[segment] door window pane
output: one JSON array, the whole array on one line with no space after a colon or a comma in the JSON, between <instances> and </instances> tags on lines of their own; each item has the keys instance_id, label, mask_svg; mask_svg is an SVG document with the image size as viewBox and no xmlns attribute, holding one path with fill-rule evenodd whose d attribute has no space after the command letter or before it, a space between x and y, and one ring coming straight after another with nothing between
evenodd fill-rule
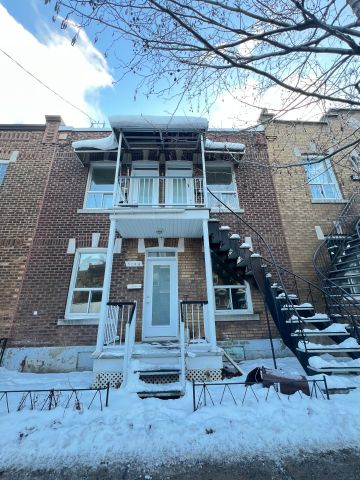
<instances>
[{"instance_id":1,"label":"door window pane","mask_svg":"<svg viewBox=\"0 0 360 480\"><path fill-rule=\"evenodd\" d=\"M165 326L170 325L170 265L153 265L153 281L152 304L152 326Z\"/></svg>"}]
</instances>

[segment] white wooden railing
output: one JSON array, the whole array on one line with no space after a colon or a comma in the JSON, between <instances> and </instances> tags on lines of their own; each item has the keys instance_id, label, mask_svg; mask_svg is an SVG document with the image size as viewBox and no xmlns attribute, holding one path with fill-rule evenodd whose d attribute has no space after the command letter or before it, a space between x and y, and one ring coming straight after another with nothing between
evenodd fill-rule
<instances>
[{"instance_id":1,"label":"white wooden railing","mask_svg":"<svg viewBox=\"0 0 360 480\"><path fill-rule=\"evenodd\" d=\"M105 321L105 328L104 345L110 346L113 345L123 345L126 337L126 327L128 323L132 323L133 317L136 316L136 302L109 302L107 305L107 315Z\"/></svg>"},{"instance_id":2,"label":"white wooden railing","mask_svg":"<svg viewBox=\"0 0 360 480\"><path fill-rule=\"evenodd\" d=\"M208 305L208 301L182 301L180 304L180 310L181 320L180 324L183 323L185 331L185 339L186 343L195 343L202 340L209 341L207 333L207 322L209 321L207 309Z\"/></svg>"},{"instance_id":3,"label":"white wooden railing","mask_svg":"<svg viewBox=\"0 0 360 480\"><path fill-rule=\"evenodd\" d=\"M118 179L118 190L115 199L115 206L120 207L151 207L166 208L186 207L199 208L205 206L204 187L204 181L203 177L148 176L120 176Z\"/></svg>"}]
</instances>

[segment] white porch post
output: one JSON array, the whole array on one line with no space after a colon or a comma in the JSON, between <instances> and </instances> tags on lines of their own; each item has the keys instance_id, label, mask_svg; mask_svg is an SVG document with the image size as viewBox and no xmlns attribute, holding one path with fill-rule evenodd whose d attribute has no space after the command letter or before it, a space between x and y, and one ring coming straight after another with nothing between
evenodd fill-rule
<instances>
[{"instance_id":1,"label":"white porch post","mask_svg":"<svg viewBox=\"0 0 360 480\"><path fill-rule=\"evenodd\" d=\"M120 186L119 181L119 171L121 174L121 163L120 161L121 157L122 137L122 132L120 132L119 136L118 145L117 158L116 163L115 176L113 194L113 205L111 206L116 207L117 205L118 199Z\"/></svg>"},{"instance_id":2,"label":"white porch post","mask_svg":"<svg viewBox=\"0 0 360 480\"><path fill-rule=\"evenodd\" d=\"M105 327L107 312L107 303L109 300L111 279L113 259L113 254L115 238L116 228L116 220L110 217L110 224L109 237L106 258L106 263L105 267L103 289L101 305L96 348L95 354L100 354L102 350L104 343L105 331Z\"/></svg>"},{"instance_id":3,"label":"white porch post","mask_svg":"<svg viewBox=\"0 0 360 480\"><path fill-rule=\"evenodd\" d=\"M205 151L204 138L202 134L201 137L201 155L202 163L203 177L203 181L204 201L204 206L208 208L208 193L207 189L206 172L205 155Z\"/></svg>"},{"instance_id":4,"label":"white porch post","mask_svg":"<svg viewBox=\"0 0 360 480\"><path fill-rule=\"evenodd\" d=\"M203 220L203 237L204 247L205 269L206 281L208 304L208 309L207 307L208 314L207 319L204 319L205 334L211 344L212 348L216 348L216 339L215 316L215 300L213 284L212 271L212 266L209 241L208 222L207 220Z\"/></svg>"}]
</instances>

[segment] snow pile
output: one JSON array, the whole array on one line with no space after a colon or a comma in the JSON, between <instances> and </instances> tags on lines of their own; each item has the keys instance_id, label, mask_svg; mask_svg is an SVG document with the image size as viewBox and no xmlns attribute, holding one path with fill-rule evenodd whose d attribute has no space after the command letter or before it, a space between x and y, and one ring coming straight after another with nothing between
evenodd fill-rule
<instances>
[{"instance_id":1,"label":"snow pile","mask_svg":"<svg viewBox=\"0 0 360 480\"><path fill-rule=\"evenodd\" d=\"M187 386L187 394L179 400L139 399L137 395L119 390L110 390L110 406L102 412L98 410L78 410L60 408L43 412L27 410L1 415L0 462L2 469L13 466L34 468L63 468L78 465L96 466L103 462L133 462L154 467L163 463L170 463L215 460L223 462L259 455L276 458L306 450L313 452L339 448L351 448L360 442L360 416L356 414L360 400L360 391L355 390L347 395L333 395L330 401L322 399L312 399L296 394L290 397L282 396L280 400L273 389L269 389L269 399L265 400L268 390L258 385L253 386L258 402L249 388L244 405L240 404L245 392L243 386L234 387L236 406L228 393L224 396L223 405L203 407L193 413L191 384ZM10 372L0 369L0 390L14 385L21 378L24 385L53 387L55 383L65 386L83 386L89 382L89 374L67 374L61 377L50 374L35 375ZM280 359L279 364L287 373L304 374L295 359ZM256 360L242 363L242 368L249 371L255 366L271 367L271 360ZM213 387L218 389L213 398L221 397L222 387Z\"/></svg>"},{"instance_id":2,"label":"snow pile","mask_svg":"<svg viewBox=\"0 0 360 480\"><path fill-rule=\"evenodd\" d=\"M208 127L208 120L202 117L172 116L135 115L115 115L108 118L112 128L116 128L124 131L129 130L184 130L188 131L195 130L206 130Z\"/></svg>"},{"instance_id":3,"label":"snow pile","mask_svg":"<svg viewBox=\"0 0 360 480\"><path fill-rule=\"evenodd\" d=\"M114 150L118 148L118 143L114 134L113 133L109 136L104 138L96 139L89 139L72 142L72 146L74 150L85 149L94 149L104 151Z\"/></svg>"},{"instance_id":4,"label":"snow pile","mask_svg":"<svg viewBox=\"0 0 360 480\"><path fill-rule=\"evenodd\" d=\"M243 153L245 150L245 145L240 143L212 141L208 139L206 139L205 144L205 150L208 151L224 151L235 152L239 153L239 152Z\"/></svg>"}]
</instances>

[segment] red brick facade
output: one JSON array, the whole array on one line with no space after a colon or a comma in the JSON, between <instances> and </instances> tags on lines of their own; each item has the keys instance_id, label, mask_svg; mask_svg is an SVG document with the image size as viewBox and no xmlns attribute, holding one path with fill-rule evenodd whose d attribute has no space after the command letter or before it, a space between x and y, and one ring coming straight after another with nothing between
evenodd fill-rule
<instances>
[{"instance_id":1,"label":"red brick facade","mask_svg":"<svg viewBox=\"0 0 360 480\"><path fill-rule=\"evenodd\" d=\"M4 150L20 150L17 162L10 169L0 193L7 205L8 213L2 222L6 227L0 234L2 245L1 263L3 287L11 301L0 305L0 326L4 336L10 336L11 346L46 346L95 345L97 330L97 325L63 324L74 259L74 254L67 253L69 239L76 239L76 248L91 247L92 233L100 233L100 247L107 247L109 227L109 216L105 213L78 213L83 207L89 167L84 167L73 151L71 143L80 139L107 136L110 132L103 132L63 130L58 134L55 123L49 122L46 130L30 132L27 147L11 138L4 146ZM234 166L242 217L262 233L271 245L277 260L287 267L289 262L274 186L269 170L265 134L258 132L243 132L235 135L222 132L220 138L245 143L246 153L242 161ZM127 284L144 284L144 268L126 268L125 260L144 260L144 253L138 253L138 241L134 239L125 239L122 244L122 251L114 255L110 300L138 300L138 339L140 337L143 290L127 290ZM179 252L179 300L206 299L204 256L201 238L185 239L185 252ZM218 321L217 326L218 340L231 340L259 338L268 338L268 333L261 294L252 288L253 312L259 315L260 320ZM214 215L242 237L251 236L256 245L254 235L230 214L223 213ZM165 246L176 246L179 239L165 239ZM157 240L150 239L145 241L147 247L157 245ZM260 163L265 168L254 168L249 161ZM15 239L20 243L7 246L7 242ZM9 194L10 185L19 190L13 191ZM219 135L212 132L211 136L219 140Z\"/></svg>"}]
</instances>

